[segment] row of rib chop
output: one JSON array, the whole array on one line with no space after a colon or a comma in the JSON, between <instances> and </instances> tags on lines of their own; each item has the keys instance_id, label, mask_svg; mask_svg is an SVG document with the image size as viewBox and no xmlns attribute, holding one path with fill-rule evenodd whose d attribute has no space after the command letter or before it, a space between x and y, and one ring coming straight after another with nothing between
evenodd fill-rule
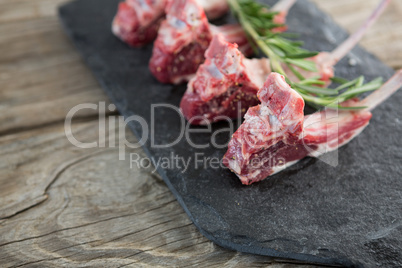
<instances>
[{"instance_id":1,"label":"row of rib chop","mask_svg":"<svg viewBox=\"0 0 402 268\"><path fill-rule=\"evenodd\" d=\"M113 22L113 32L122 40L132 46L141 46L151 42L155 39L152 57L149 66L152 73L160 82L176 84L189 81L187 90L182 99L180 107L183 114L192 125L205 124L245 115L245 121L232 137L222 162L237 175L243 184L250 184L261 180L284 169L307 156L317 157L324 153L334 150L347 143L359 134L369 123L372 116L371 111L378 105L399 89L402 84L402 71L397 72L384 86L363 100L353 99L341 104L345 106L366 106L367 108L358 110L338 111L327 109L304 116L304 99L287 84L283 75L271 72L269 59L247 59L253 53L247 38L240 25L215 26L209 23L207 17L211 19L219 17L226 13L228 9L227 1L215 0L127 0L119 5L118 12ZM368 29L377 19L391 0L383 0L360 29L331 53L322 52L311 59L316 65L320 73L316 74L298 69L306 78L318 75L328 85L334 75L334 66L342 58L358 43ZM297 0L281 0L271 9L280 13L275 18L276 23L285 24L288 11ZM290 71L286 74L293 80L297 80ZM285 31L287 27L279 27L273 31Z\"/></svg>"}]
</instances>

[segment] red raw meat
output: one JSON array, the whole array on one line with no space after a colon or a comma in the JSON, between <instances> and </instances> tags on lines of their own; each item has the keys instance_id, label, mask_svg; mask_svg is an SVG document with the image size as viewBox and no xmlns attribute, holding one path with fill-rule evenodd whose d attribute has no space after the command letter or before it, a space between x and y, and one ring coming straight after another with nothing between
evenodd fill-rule
<instances>
[{"instance_id":1,"label":"red raw meat","mask_svg":"<svg viewBox=\"0 0 402 268\"><path fill-rule=\"evenodd\" d=\"M127 0L119 4L117 13L112 24L112 30L115 35L130 46L136 47L145 45L153 41L157 35L160 24L164 18L164 13L166 2L168 0Z\"/></svg>"},{"instance_id":2,"label":"red raw meat","mask_svg":"<svg viewBox=\"0 0 402 268\"><path fill-rule=\"evenodd\" d=\"M267 60L250 60L244 57L242 53L237 49L238 46L225 41L223 36L215 34L214 38L205 54L206 61L199 68L194 78L189 82L187 90L182 99L180 107L185 117L193 124L204 124L217 121L222 120L226 117L232 118L236 118L244 114L248 107L257 105L259 101L256 94L263 84L265 78L271 71Z\"/></svg>"},{"instance_id":3,"label":"red raw meat","mask_svg":"<svg viewBox=\"0 0 402 268\"><path fill-rule=\"evenodd\" d=\"M136 47L145 45L153 41L156 37L161 23L165 16L165 8L169 0L127 0L119 4L118 10L113 22L112 29L114 34L130 46ZM207 15L211 19L218 18L225 14L229 9L227 2L220 0L197 0L204 9Z\"/></svg>"},{"instance_id":4,"label":"red raw meat","mask_svg":"<svg viewBox=\"0 0 402 268\"><path fill-rule=\"evenodd\" d=\"M347 106L368 106L362 110L338 111L327 109L305 117L303 112L304 102L302 97L285 82L284 77L276 73L271 73L263 87L258 93L261 105L250 108L245 116L245 121L235 133L229 143L228 150L223 159L223 163L239 177L242 183L248 185L262 180L286 168L307 156L316 157L334 150L347 143L363 131L368 124L372 116L370 111L400 88L402 84L402 71L400 71L380 89L362 101L350 100L342 105Z\"/></svg>"}]
</instances>

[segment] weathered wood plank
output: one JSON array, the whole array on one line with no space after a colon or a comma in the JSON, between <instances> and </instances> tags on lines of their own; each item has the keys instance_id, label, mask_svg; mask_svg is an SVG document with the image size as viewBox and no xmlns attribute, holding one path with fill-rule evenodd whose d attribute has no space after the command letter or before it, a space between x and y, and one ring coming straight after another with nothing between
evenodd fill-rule
<instances>
[{"instance_id":1,"label":"weathered wood plank","mask_svg":"<svg viewBox=\"0 0 402 268\"><path fill-rule=\"evenodd\" d=\"M53 129L39 129L35 131L29 131L20 135L13 135L0 138L0 157L3 161L1 163L1 169L0 182L2 186L0 189L0 219L10 217L16 214L42 202L47 199L46 189L52 182L57 174L58 167L63 164L69 163L75 158L79 160L86 154L90 154L94 151L89 150L82 152L72 151L70 155L65 146L72 146L65 137L63 126L59 124L55 127L60 132L48 132ZM85 134L85 138L89 138L96 134L96 129L94 129ZM56 144L53 142L55 139L63 141ZM40 134L41 138L36 138Z\"/></svg>"},{"instance_id":2,"label":"weathered wood plank","mask_svg":"<svg viewBox=\"0 0 402 268\"><path fill-rule=\"evenodd\" d=\"M241 254L222 249L206 239L197 231L165 185L157 175L153 175L150 168L139 168L135 165L130 169L128 153L137 153L144 157L140 149L127 151L126 161L118 161L117 149L109 149L79 150L65 140L63 128L58 126L0 138L0 158L4 159L8 154L8 164L0 168L4 180L9 181L15 174L16 167L19 171L9 188L10 200L4 200L4 191L1 195L1 205L9 202L18 193L26 200L30 197L44 197L44 202L6 220L0 222L0 262L4 267L39 266L69 266L82 264L94 266L118 267L123 265L178 266L188 265L241 267L245 265L265 266L273 262L267 257ZM91 141L97 138L97 121L75 124L77 138L83 141ZM272 267L288 267L279 264Z\"/></svg>"},{"instance_id":3,"label":"weathered wood plank","mask_svg":"<svg viewBox=\"0 0 402 268\"><path fill-rule=\"evenodd\" d=\"M42 18L12 23L0 29L0 36L7 35L9 31L8 27L13 28L17 34L13 33L5 39L0 39L0 50L8 52L0 54L0 96L1 100L0 111L0 134L4 134L54 123L62 123L69 110L76 105L83 103L96 103L107 99L90 72L63 33L56 18ZM79 115L83 117L96 116L99 111L86 109Z\"/></svg>"},{"instance_id":4,"label":"weathered wood plank","mask_svg":"<svg viewBox=\"0 0 402 268\"><path fill-rule=\"evenodd\" d=\"M34 19L36 18L56 15L56 9L61 3L68 2L65 0L15 0L11 1L7 0L0 0L0 23L13 21Z\"/></svg>"}]
</instances>

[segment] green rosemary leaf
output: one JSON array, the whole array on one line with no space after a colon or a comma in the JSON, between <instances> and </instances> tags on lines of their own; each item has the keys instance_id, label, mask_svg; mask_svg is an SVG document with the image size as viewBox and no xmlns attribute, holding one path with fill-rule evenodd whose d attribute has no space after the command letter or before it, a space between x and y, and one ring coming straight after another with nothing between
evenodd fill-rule
<instances>
[{"instance_id":1,"label":"green rosemary leaf","mask_svg":"<svg viewBox=\"0 0 402 268\"><path fill-rule=\"evenodd\" d=\"M316 94L323 95L333 96L338 94L338 92L331 89L320 87L308 85L297 83L296 83L293 85L297 88L302 89L310 93Z\"/></svg>"},{"instance_id":2,"label":"green rosemary leaf","mask_svg":"<svg viewBox=\"0 0 402 268\"><path fill-rule=\"evenodd\" d=\"M359 78L355 79L354 80L343 83L343 84L335 89L337 91L343 90L344 89L349 88L356 85L357 82Z\"/></svg>"},{"instance_id":3,"label":"green rosemary leaf","mask_svg":"<svg viewBox=\"0 0 402 268\"><path fill-rule=\"evenodd\" d=\"M283 32L282 34L281 32L281 36L285 38L299 38L300 34L296 33ZM300 47L301 46L302 46L304 42L299 41L298 43L300 44L301 43ZM295 42L297 42L296 40Z\"/></svg>"},{"instance_id":4,"label":"green rosemary leaf","mask_svg":"<svg viewBox=\"0 0 402 268\"><path fill-rule=\"evenodd\" d=\"M315 62L301 59L290 59L288 58L284 60L287 63L292 64L301 68L307 71L314 72L318 72Z\"/></svg>"},{"instance_id":5,"label":"green rosemary leaf","mask_svg":"<svg viewBox=\"0 0 402 268\"><path fill-rule=\"evenodd\" d=\"M331 81L334 83L339 84L341 85L346 83L349 82L349 81L343 78L334 76L334 77L331 78Z\"/></svg>"},{"instance_id":6,"label":"green rosemary leaf","mask_svg":"<svg viewBox=\"0 0 402 268\"><path fill-rule=\"evenodd\" d=\"M287 67L291 70L294 75L295 73L295 75L300 81L304 81L305 79L303 75L294 68L291 64L287 63L286 62Z\"/></svg>"},{"instance_id":7,"label":"green rosemary leaf","mask_svg":"<svg viewBox=\"0 0 402 268\"><path fill-rule=\"evenodd\" d=\"M295 59L301 59L310 58L315 56L319 53L315 52L302 52L302 53L286 55L288 57L286 58Z\"/></svg>"},{"instance_id":8,"label":"green rosemary leaf","mask_svg":"<svg viewBox=\"0 0 402 268\"><path fill-rule=\"evenodd\" d=\"M365 109L368 107L366 106L360 106L350 107L346 107L339 105L340 106L336 107L336 109L343 110L360 110Z\"/></svg>"},{"instance_id":9,"label":"green rosemary leaf","mask_svg":"<svg viewBox=\"0 0 402 268\"><path fill-rule=\"evenodd\" d=\"M286 54L282 49L281 47L274 44L270 44L268 45L273 52L280 57L281 57L281 58L286 56Z\"/></svg>"},{"instance_id":10,"label":"green rosemary leaf","mask_svg":"<svg viewBox=\"0 0 402 268\"><path fill-rule=\"evenodd\" d=\"M308 79L299 79L302 80L298 83L305 85L318 85L325 86L326 82L321 80L319 80L319 78L310 79L310 78Z\"/></svg>"},{"instance_id":11,"label":"green rosemary leaf","mask_svg":"<svg viewBox=\"0 0 402 268\"><path fill-rule=\"evenodd\" d=\"M300 47L304 45L304 42L302 41L291 41L289 42L292 46L299 47Z\"/></svg>"},{"instance_id":12,"label":"green rosemary leaf","mask_svg":"<svg viewBox=\"0 0 402 268\"><path fill-rule=\"evenodd\" d=\"M359 95L366 92L373 91L379 88L382 84L382 78L378 78L368 83L351 89L346 91L340 95L341 98L345 98L349 99L357 95Z\"/></svg>"},{"instance_id":13,"label":"green rosemary leaf","mask_svg":"<svg viewBox=\"0 0 402 268\"><path fill-rule=\"evenodd\" d=\"M364 80L365 80L364 76L361 76L357 78L357 80L356 87L360 87L364 84Z\"/></svg>"}]
</instances>

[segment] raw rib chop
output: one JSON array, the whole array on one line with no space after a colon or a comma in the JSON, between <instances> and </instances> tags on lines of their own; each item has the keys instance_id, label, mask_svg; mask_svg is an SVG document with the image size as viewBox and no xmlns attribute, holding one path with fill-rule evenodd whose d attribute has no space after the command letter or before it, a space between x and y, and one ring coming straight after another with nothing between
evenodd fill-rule
<instances>
[{"instance_id":1,"label":"raw rib chop","mask_svg":"<svg viewBox=\"0 0 402 268\"><path fill-rule=\"evenodd\" d=\"M189 82L187 90L181 102L181 108L183 115L194 125L212 123L217 121L226 120L226 117L233 118L239 118L243 116L249 107L255 106L259 102L255 95L262 86L266 78L271 71L268 59L256 59L250 60L244 57L240 51L238 51L234 45L230 44L221 37L215 37L205 55L206 61L200 67L197 72L195 77ZM306 78L320 75L321 79L329 84L334 74L333 66L353 48L363 36L368 29L379 17L390 0L383 0L366 22L356 33L351 36L336 49L331 53L323 52L311 59L316 62L319 73L307 72L299 69L299 72L303 73ZM298 80L288 70L288 76L293 82ZM285 70L287 66L283 66Z\"/></svg>"},{"instance_id":2,"label":"raw rib chop","mask_svg":"<svg viewBox=\"0 0 402 268\"><path fill-rule=\"evenodd\" d=\"M237 118L242 116L249 107L257 105L259 101L256 94L263 84L265 78L271 71L265 60L260 60L256 59L250 60L244 57L242 53L237 49L238 46L225 41L223 35L215 35L212 42L205 54L205 63L200 66L194 78L190 80L187 90L182 99L180 106L183 114L191 123L195 125L224 120L224 116L231 118Z\"/></svg>"},{"instance_id":3,"label":"raw rib chop","mask_svg":"<svg viewBox=\"0 0 402 268\"><path fill-rule=\"evenodd\" d=\"M204 62L204 54L213 36L217 34L221 33L228 42L238 44L239 50L249 56L253 52L246 35L240 25L229 25L217 27L209 24L202 9L195 0L177 0L168 5L167 10L167 18L162 24L159 31L158 36L154 44L153 54L150 63L150 69L154 76L162 83L171 83L176 84L188 81L196 72L200 64ZM294 0L283 0L279 3L294 3ZM284 8L290 8L292 5L283 5ZM286 14L286 10L284 12L280 14Z\"/></svg>"},{"instance_id":4,"label":"raw rib chop","mask_svg":"<svg viewBox=\"0 0 402 268\"><path fill-rule=\"evenodd\" d=\"M302 97L285 82L284 77L276 73L271 73L263 87L258 93L261 105L250 108L245 116L245 121L234 134L228 146L228 150L223 159L223 163L239 177L242 183L248 185L262 180L286 168L307 156L316 157L334 150L347 143L363 131L368 124L372 116L371 111L379 104L386 99L402 86L402 69L380 89L362 101L351 100L343 104L347 106L368 106L363 110L336 111L328 109L305 117L303 112L304 104Z\"/></svg>"},{"instance_id":5,"label":"raw rib chop","mask_svg":"<svg viewBox=\"0 0 402 268\"><path fill-rule=\"evenodd\" d=\"M135 47L146 45L155 39L161 23L165 16L165 10L168 0L127 0L119 4L117 13L113 21L112 28L113 33L123 41L129 45ZM197 0L204 9L208 17L211 19L219 18L227 12L229 8L227 2L223 0Z\"/></svg>"}]
</instances>

